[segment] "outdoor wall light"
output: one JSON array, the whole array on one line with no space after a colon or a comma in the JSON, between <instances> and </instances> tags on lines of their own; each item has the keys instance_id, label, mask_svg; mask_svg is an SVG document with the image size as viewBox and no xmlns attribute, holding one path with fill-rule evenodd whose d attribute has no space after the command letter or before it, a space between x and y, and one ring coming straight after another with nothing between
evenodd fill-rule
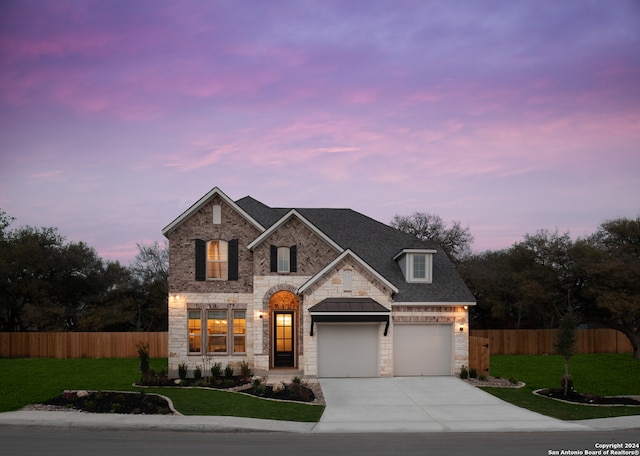
<instances>
[{"instance_id":1,"label":"outdoor wall light","mask_svg":"<svg viewBox=\"0 0 640 456\"><path fill-rule=\"evenodd\" d=\"M464 325L460 325L459 330L461 332L465 331L464 330Z\"/></svg>"}]
</instances>

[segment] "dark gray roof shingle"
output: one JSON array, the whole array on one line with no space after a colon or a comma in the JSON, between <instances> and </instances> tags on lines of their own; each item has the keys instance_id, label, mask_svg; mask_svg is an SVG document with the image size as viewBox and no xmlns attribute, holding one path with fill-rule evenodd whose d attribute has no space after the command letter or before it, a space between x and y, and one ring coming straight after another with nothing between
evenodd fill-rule
<instances>
[{"instance_id":1,"label":"dark gray roof shingle","mask_svg":"<svg viewBox=\"0 0 640 456\"><path fill-rule=\"evenodd\" d=\"M266 228L272 225L292 209L296 210L311 223L344 249L350 249L380 274L396 286L399 291L394 297L395 302L458 302L473 303L475 299L461 278L454 265L440 247L420 240L412 236L350 209L305 208L271 208L248 196L235 202L240 207ZM404 249L434 249L438 252L433 256L433 279L431 284L407 283L398 264L393 258Z\"/></svg>"}]
</instances>

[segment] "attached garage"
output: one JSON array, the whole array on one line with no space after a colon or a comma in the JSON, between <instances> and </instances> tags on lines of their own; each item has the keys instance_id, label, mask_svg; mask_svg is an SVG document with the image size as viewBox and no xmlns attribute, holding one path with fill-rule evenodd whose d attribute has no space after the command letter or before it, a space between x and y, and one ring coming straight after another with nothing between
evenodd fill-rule
<instances>
[{"instance_id":1,"label":"attached garage","mask_svg":"<svg viewBox=\"0 0 640 456\"><path fill-rule=\"evenodd\" d=\"M379 324L318 324L317 330L318 344L318 377L377 377L379 373Z\"/></svg>"},{"instance_id":2,"label":"attached garage","mask_svg":"<svg viewBox=\"0 0 640 456\"><path fill-rule=\"evenodd\" d=\"M453 333L453 325L449 324L395 324L393 328L393 359L395 376L447 376L452 375L453 369L452 343Z\"/></svg>"},{"instance_id":3,"label":"attached garage","mask_svg":"<svg viewBox=\"0 0 640 456\"><path fill-rule=\"evenodd\" d=\"M370 298L327 298L309 309L312 318L310 335L317 337L317 353L318 377L378 377L380 361L380 342L381 332L385 338L388 333L390 310Z\"/></svg>"}]
</instances>

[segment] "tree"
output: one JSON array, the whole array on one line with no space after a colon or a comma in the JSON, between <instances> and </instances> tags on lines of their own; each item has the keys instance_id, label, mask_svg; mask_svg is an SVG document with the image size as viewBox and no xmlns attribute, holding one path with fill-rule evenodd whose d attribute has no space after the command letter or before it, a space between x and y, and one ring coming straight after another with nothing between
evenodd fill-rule
<instances>
[{"instance_id":1,"label":"tree","mask_svg":"<svg viewBox=\"0 0 640 456\"><path fill-rule=\"evenodd\" d=\"M433 214L420 212L414 212L412 215L406 216L395 215L390 223L391 226L425 241L431 242L441 247L453 260L457 262L467 257L471 254L471 245L474 239L470 232L469 227L462 228L460 221L452 221L449 227L439 216Z\"/></svg>"},{"instance_id":2,"label":"tree","mask_svg":"<svg viewBox=\"0 0 640 456\"><path fill-rule=\"evenodd\" d=\"M577 265L583 272L586 278L586 300L586 313L590 320L617 330L626 335L632 345L635 359L640 359L640 215L635 219L620 218L603 222L597 233L590 237L580 240L580 250Z\"/></svg>"},{"instance_id":3,"label":"tree","mask_svg":"<svg viewBox=\"0 0 640 456\"><path fill-rule=\"evenodd\" d=\"M19 331L39 329L34 313L45 307L52 308L56 306L52 299L52 285L51 278L56 269L59 249L62 245L63 239L54 228L43 228L24 227L4 233L2 245L2 257L6 266L2 268L0 280L0 303L3 315L2 319L7 331Z\"/></svg>"},{"instance_id":4,"label":"tree","mask_svg":"<svg viewBox=\"0 0 640 456\"><path fill-rule=\"evenodd\" d=\"M558 354L562 356L564 360L564 374L562 378L561 383L564 389L564 396L567 396L572 384L572 379L569 373L569 360L575 353L577 337L576 333L577 319L572 308L569 306L567 311L560 320L560 322L554 346Z\"/></svg>"},{"instance_id":5,"label":"tree","mask_svg":"<svg viewBox=\"0 0 640 456\"><path fill-rule=\"evenodd\" d=\"M136 318L131 325L138 330L166 330L168 325L168 276L169 258L167 245L160 246L157 241L150 245L138 244L138 253L130 268L133 277L137 284L137 313Z\"/></svg>"}]
</instances>

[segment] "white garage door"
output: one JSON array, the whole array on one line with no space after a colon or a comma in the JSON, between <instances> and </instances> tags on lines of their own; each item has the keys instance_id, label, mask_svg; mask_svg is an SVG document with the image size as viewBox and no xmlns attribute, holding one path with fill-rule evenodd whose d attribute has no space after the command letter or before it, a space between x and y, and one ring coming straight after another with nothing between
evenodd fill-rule
<instances>
[{"instance_id":1,"label":"white garage door","mask_svg":"<svg viewBox=\"0 0 640 456\"><path fill-rule=\"evenodd\" d=\"M317 324L318 350L318 377L378 377L379 339L379 324Z\"/></svg>"},{"instance_id":2,"label":"white garage door","mask_svg":"<svg viewBox=\"0 0 640 456\"><path fill-rule=\"evenodd\" d=\"M396 324L393 328L394 376L405 376L452 375L452 333L453 325L423 324Z\"/></svg>"}]
</instances>

